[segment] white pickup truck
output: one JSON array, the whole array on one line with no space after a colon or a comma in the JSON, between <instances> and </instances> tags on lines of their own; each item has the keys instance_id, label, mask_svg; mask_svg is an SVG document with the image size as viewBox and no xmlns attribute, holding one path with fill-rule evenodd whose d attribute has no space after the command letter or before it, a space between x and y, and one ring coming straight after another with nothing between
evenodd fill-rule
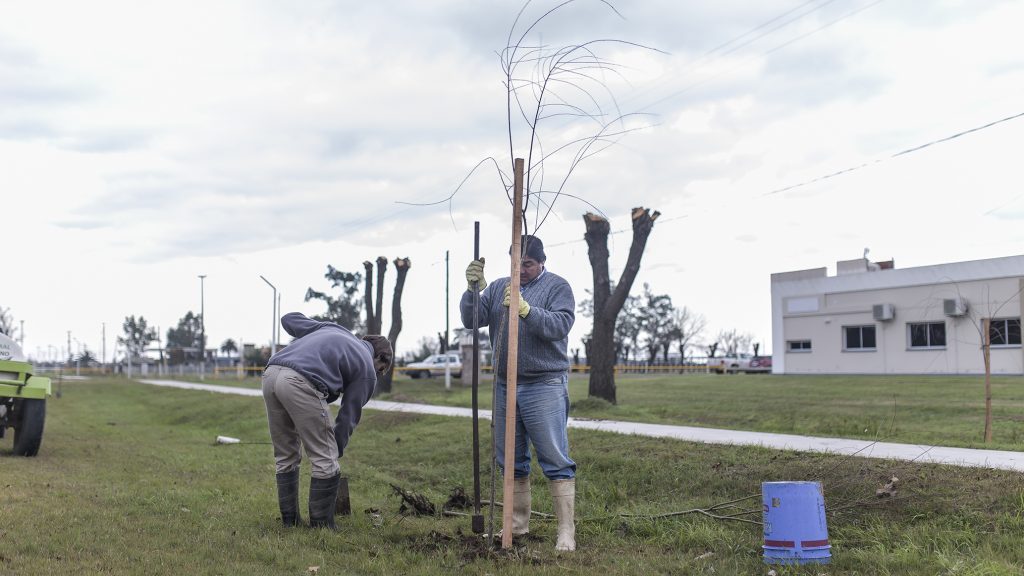
<instances>
[{"instance_id":1,"label":"white pickup truck","mask_svg":"<svg viewBox=\"0 0 1024 576\"><path fill-rule=\"evenodd\" d=\"M708 358L707 362L709 371L716 372L720 374L744 372L753 356L745 353L729 355Z\"/></svg>"},{"instance_id":2,"label":"white pickup truck","mask_svg":"<svg viewBox=\"0 0 1024 576\"><path fill-rule=\"evenodd\" d=\"M411 363L405 368L405 372L412 378L416 379L423 377L444 376L447 364L449 367L452 377L461 378L462 364L458 353L450 352L446 354L437 354L429 356L422 361Z\"/></svg>"},{"instance_id":3,"label":"white pickup truck","mask_svg":"<svg viewBox=\"0 0 1024 576\"><path fill-rule=\"evenodd\" d=\"M755 356L745 353L709 358L708 361L708 370L719 374L732 373L770 373L772 369L772 356Z\"/></svg>"}]
</instances>

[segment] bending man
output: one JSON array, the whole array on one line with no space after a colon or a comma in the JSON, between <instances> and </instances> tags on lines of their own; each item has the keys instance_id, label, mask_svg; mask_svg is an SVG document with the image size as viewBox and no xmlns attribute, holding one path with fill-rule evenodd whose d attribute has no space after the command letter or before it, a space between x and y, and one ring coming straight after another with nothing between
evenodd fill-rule
<instances>
[{"instance_id":1,"label":"bending man","mask_svg":"<svg viewBox=\"0 0 1024 576\"><path fill-rule=\"evenodd\" d=\"M301 522L298 506L298 486L302 447L312 465L308 507L310 526L335 529L334 512L340 481L340 469L338 462L361 416L362 409L373 393L377 380L392 364L393 352L387 339L382 336L359 337L340 325L330 322L318 322L294 311L281 318L282 326L295 340L272 356L262 378L262 390L266 406L275 459L279 506L283 524L292 527ZM336 420L332 421L328 405L342 397Z\"/></svg>"},{"instance_id":2,"label":"bending man","mask_svg":"<svg viewBox=\"0 0 1024 576\"><path fill-rule=\"evenodd\" d=\"M575 301L571 288L566 280L546 270L546 257L541 239L526 234L522 238L522 258L520 270L520 308L511 315L519 324L516 406L513 536L528 533L531 505L530 472L532 444L543 472L549 480L557 519L556 550L575 551L574 505L576 464L569 456L567 425L569 402L567 385L568 375L567 339L574 322ZM472 290L480 291L479 321L481 326L489 326L494 355L496 398L494 415L496 460L499 467L504 463L506 401L507 336L510 278L502 278L489 286L484 278L484 261L473 260L466 270L468 289L462 296L460 308L463 324L472 329L473 317Z\"/></svg>"}]
</instances>

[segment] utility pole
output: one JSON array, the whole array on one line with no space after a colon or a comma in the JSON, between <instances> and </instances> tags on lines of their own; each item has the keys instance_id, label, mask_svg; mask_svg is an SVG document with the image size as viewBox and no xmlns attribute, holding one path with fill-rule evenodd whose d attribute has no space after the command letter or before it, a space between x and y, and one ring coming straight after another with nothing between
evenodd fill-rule
<instances>
[{"instance_id":1,"label":"utility pole","mask_svg":"<svg viewBox=\"0 0 1024 576\"><path fill-rule=\"evenodd\" d=\"M67 364L70 369L72 356L71 339L71 332L69 329L67 332L67 351L68 357Z\"/></svg>"},{"instance_id":2,"label":"utility pole","mask_svg":"<svg viewBox=\"0 0 1024 576\"><path fill-rule=\"evenodd\" d=\"M277 317L279 317L281 312L281 299L282 293L278 291L277 296L277 305L275 317L276 332L274 342L275 340L275 347L280 341L280 336L281 324L277 321Z\"/></svg>"},{"instance_id":3,"label":"utility pole","mask_svg":"<svg viewBox=\"0 0 1024 576\"><path fill-rule=\"evenodd\" d=\"M204 299L204 280L207 275L197 275L201 282L201 301L200 324L200 380L205 380L205 322Z\"/></svg>"},{"instance_id":4,"label":"utility pole","mask_svg":"<svg viewBox=\"0 0 1024 576\"><path fill-rule=\"evenodd\" d=\"M106 348L105 325L105 321L102 325L102 358L101 365L104 373L105 373L106 365L105 354Z\"/></svg>"}]
</instances>

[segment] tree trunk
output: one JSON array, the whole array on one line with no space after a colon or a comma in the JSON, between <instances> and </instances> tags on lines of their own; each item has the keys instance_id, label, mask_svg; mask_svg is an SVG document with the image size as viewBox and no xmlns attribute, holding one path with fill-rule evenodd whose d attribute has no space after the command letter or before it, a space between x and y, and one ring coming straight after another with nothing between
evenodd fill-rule
<instances>
[{"instance_id":1,"label":"tree trunk","mask_svg":"<svg viewBox=\"0 0 1024 576\"><path fill-rule=\"evenodd\" d=\"M363 264L365 272L364 293L364 300L366 315L366 335L379 334L379 330L373 331L376 324L377 315L375 315L375 311L373 299L373 263L369 261L364 261Z\"/></svg>"},{"instance_id":2,"label":"tree trunk","mask_svg":"<svg viewBox=\"0 0 1024 576\"><path fill-rule=\"evenodd\" d=\"M375 334L382 334L382 319L383 307L384 279L388 263L387 258L383 256L379 256L376 261L377 267L376 312L373 329L374 331L368 333Z\"/></svg>"},{"instance_id":3,"label":"tree trunk","mask_svg":"<svg viewBox=\"0 0 1024 576\"><path fill-rule=\"evenodd\" d=\"M411 262L409 258L396 258L393 262L396 268L397 274L392 304L392 320L388 335L388 339L391 344L393 350L397 350L397 339L402 329L402 321L401 300L408 271L411 266ZM386 392L390 392L392 388L394 365L392 365L382 379L377 389L377 393Z\"/></svg>"},{"instance_id":4,"label":"tree trunk","mask_svg":"<svg viewBox=\"0 0 1024 576\"><path fill-rule=\"evenodd\" d=\"M614 373L615 352L614 331L616 321L638 272L646 242L660 213L641 207L632 209L633 236L626 264L613 293L610 284L608 261L609 255L607 244L610 227L609 222L603 217L590 213L583 215L586 228L585 239L588 245L588 254L593 273L594 319L592 350L594 356L591 365L588 396L602 398L614 404L616 400Z\"/></svg>"}]
</instances>

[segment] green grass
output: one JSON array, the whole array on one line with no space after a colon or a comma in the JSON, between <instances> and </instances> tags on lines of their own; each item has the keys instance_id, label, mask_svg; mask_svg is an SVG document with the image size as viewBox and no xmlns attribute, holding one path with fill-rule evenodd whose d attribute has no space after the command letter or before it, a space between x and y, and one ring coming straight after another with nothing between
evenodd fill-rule
<instances>
[{"instance_id":1,"label":"green grass","mask_svg":"<svg viewBox=\"0 0 1024 576\"><path fill-rule=\"evenodd\" d=\"M0 442L0 574L190 574L309 574L308 567L319 566L318 575L357 574L615 574L766 574L760 557L761 527L691 514L659 519L649 517L759 494L762 480L822 480L824 487L834 562L828 567L778 568L779 575L929 574L1020 575L1024 559L1024 480L1016 473L690 443L572 430L570 438L579 469L577 508L579 552L555 554L553 522L534 520L530 531L536 535L503 554L481 550L465 517L405 517L390 484L419 492L440 506L457 485L472 491L469 420L406 414L367 412L341 465L350 482L354 515L339 519L339 533L278 527L271 448L265 444L215 445L213 439L222 434L253 442L268 442L264 409L259 399L161 388L110 380L64 382L62 398L49 400L45 438L38 458L11 457L9 437ZM545 481L534 477L534 510L552 512ZM873 492L894 474L902 480L896 499L876 499ZM743 509L758 510L757 499L742 502ZM309 468L303 468L304 500Z\"/></svg>"},{"instance_id":2,"label":"green grass","mask_svg":"<svg viewBox=\"0 0 1024 576\"><path fill-rule=\"evenodd\" d=\"M1024 451L1024 377L993 377L993 443L984 444L984 386L982 377L924 376L802 376L693 374L689 375L617 375L617 406L588 397L586 375L573 375L570 381L571 416L580 417L833 437L854 438L920 444ZM443 379L410 380L396 379L392 394L380 396L385 399L469 407L471 403L471 390L454 382L451 390L445 390ZM479 392L481 407L490 407L491 398L490 380L485 378Z\"/></svg>"}]
</instances>

